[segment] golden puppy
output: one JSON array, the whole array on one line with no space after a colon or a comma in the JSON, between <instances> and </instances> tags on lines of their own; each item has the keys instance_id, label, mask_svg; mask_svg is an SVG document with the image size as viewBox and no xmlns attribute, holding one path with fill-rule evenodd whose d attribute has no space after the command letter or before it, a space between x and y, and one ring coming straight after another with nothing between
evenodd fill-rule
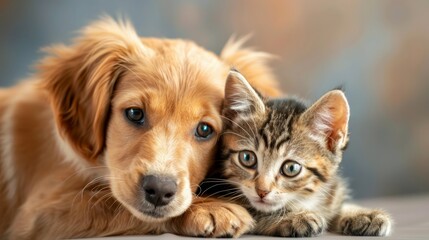
<instances>
[{"instance_id":1,"label":"golden puppy","mask_svg":"<svg viewBox=\"0 0 429 240\"><path fill-rule=\"evenodd\" d=\"M238 236L251 226L253 220L242 207L215 199L200 199L193 195L212 163L217 139L223 127L220 114L224 93L224 86L228 71L233 65L245 74L253 85L266 95L277 95L275 83L265 63L266 54L241 48L241 42L229 42L219 57L188 41L148 38L139 38L130 24L106 18L87 26L71 46L58 45L48 49L49 55L38 64L38 73L18 86L0 90L0 211L2 215L0 222L0 237L12 239L50 239L128 234L156 234L166 232L189 235L216 236L229 235Z\"/></svg>"}]
</instances>

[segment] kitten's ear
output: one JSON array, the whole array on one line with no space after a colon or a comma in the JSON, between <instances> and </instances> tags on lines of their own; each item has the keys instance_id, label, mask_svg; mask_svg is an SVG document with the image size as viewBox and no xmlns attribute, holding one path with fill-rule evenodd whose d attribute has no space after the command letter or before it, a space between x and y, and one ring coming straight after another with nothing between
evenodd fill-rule
<instances>
[{"instance_id":1,"label":"kitten's ear","mask_svg":"<svg viewBox=\"0 0 429 240\"><path fill-rule=\"evenodd\" d=\"M231 70L229 74L226 82L225 91L225 97L223 114L228 117L234 118L233 117L238 114L242 114L265 113L265 105L262 98L256 90L252 87L241 73L236 70Z\"/></svg>"},{"instance_id":2,"label":"kitten's ear","mask_svg":"<svg viewBox=\"0 0 429 240\"><path fill-rule=\"evenodd\" d=\"M334 153L338 150L342 149L346 146L348 139L348 126L350 111L347 100L343 92L339 90L332 90L324 95L303 114L303 119L310 127L315 137L316 137L324 142L329 150Z\"/></svg>"}]
</instances>

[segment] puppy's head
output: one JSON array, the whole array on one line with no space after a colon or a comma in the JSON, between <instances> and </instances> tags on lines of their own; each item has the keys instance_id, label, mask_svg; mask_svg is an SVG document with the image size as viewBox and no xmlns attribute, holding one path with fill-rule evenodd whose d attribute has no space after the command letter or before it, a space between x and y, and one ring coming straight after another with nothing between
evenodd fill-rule
<instances>
[{"instance_id":1,"label":"puppy's head","mask_svg":"<svg viewBox=\"0 0 429 240\"><path fill-rule=\"evenodd\" d=\"M117 23L110 19L104 19L91 25L84 30L82 36L70 47L55 47L50 50L52 54L41 63L41 76L50 96L59 133L85 161L87 165L104 164L108 169L108 180L114 196L137 217L144 220L162 220L182 214L192 202L192 195L212 164L214 149L219 134L222 129L220 115L223 96L223 90L227 69L216 56L189 42L176 40L140 39L128 23Z\"/></svg>"}]
</instances>

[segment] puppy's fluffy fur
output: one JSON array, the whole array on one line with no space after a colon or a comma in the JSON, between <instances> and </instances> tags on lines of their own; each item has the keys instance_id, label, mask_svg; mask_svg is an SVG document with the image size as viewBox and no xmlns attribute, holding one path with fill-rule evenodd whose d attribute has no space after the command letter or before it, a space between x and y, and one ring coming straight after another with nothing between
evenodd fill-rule
<instances>
[{"instance_id":1,"label":"puppy's fluffy fur","mask_svg":"<svg viewBox=\"0 0 429 240\"><path fill-rule=\"evenodd\" d=\"M47 49L48 56L39 62L37 73L30 79L12 88L0 90L0 210L2 217L0 224L0 236L12 239L49 239L127 234L140 234L170 232L179 234L213 236L232 235L236 236L247 230L252 223L250 216L239 206L213 199L200 199L192 195L211 166L217 139L222 130L221 110L225 80L229 69L235 67L245 74L254 87L266 95L276 96L278 92L273 78L265 64L266 54L241 48L242 41L230 41L219 57L189 41L149 38L140 38L128 22L116 22L108 17L87 26L71 46L58 45ZM145 192L141 191L140 180L148 175L167 176L175 180L177 191L170 203L161 207L155 207L145 200ZM123 111L131 106L145 110L145 124L138 127L128 121ZM201 141L195 137L195 129L200 122L208 123L214 130L211 138Z\"/></svg>"}]
</instances>

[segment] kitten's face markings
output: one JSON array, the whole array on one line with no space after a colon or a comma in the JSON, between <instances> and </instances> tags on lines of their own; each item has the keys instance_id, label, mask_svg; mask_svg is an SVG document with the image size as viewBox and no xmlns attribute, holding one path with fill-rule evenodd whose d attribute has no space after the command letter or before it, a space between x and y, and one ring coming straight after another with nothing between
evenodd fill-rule
<instances>
[{"instance_id":1,"label":"kitten's face markings","mask_svg":"<svg viewBox=\"0 0 429 240\"><path fill-rule=\"evenodd\" d=\"M299 161L289 160L296 157L290 153L292 152L285 153L284 146L280 152L267 151L267 149L261 146L258 149L252 148L253 144L249 142L235 145L236 150L233 150L234 153L229 156L227 164L229 164L226 168L230 170L231 174L229 178L235 182L241 183L238 186L254 208L264 212L271 212L283 208L287 202L295 198L295 193L287 189L294 186L294 182L308 175L308 172ZM231 141L236 143L241 141L235 136L227 136Z\"/></svg>"},{"instance_id":2,"label":"kitten's face markings","mask_svg":"<svg viewBox=\"0 0 429 240\"><path fill-rule=\"evenodd\" d=\"M323 186L335 171L341 157L341 150L347 142L347 127L349 115L348 103L341 91L335 90L326 94L309 108L294 99L285 99L265 101L249 84L240 73L233 71L228 78L225 90L225 101L223 113L230 121L226 123L226 131L223 139L224 147L236 152L228 156L225 166L225 176L235 182L254 208L261 211L270 212L278 210L289 204L304 201L312 195L323 191Z\"/></svg>"}]
</instances>

